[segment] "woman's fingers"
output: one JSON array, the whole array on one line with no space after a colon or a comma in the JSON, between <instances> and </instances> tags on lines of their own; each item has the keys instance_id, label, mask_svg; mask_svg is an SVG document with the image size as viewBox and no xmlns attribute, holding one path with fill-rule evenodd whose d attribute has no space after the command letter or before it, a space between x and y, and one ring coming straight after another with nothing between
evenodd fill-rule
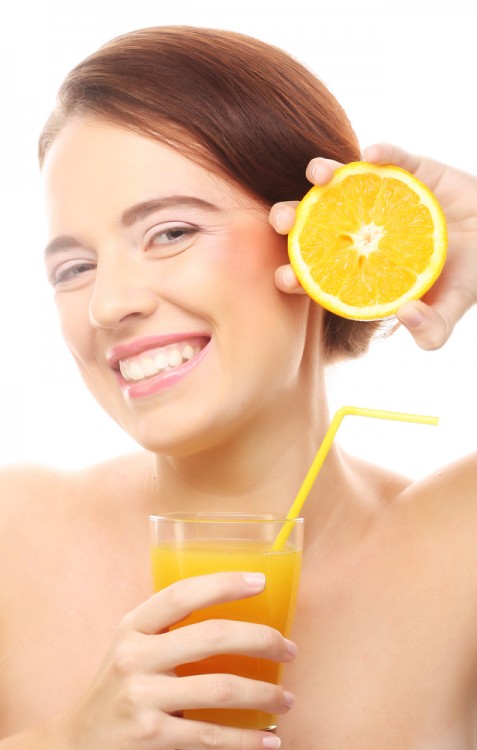
<instances>
[{"instance_id":1,"label":"woman's fingers","mask_svg":"<svg viewBox=\"0 0 477 750\"><path fill-rule=\"evenodd\" d=\"M253 573L227 572L207 575L184 579L173 584L151 597L130 613L123 619L121 629L133 630L148 635L161 633L187 617L193 611L217 604L253 596L261 592L265 586L265 576L260 573Z\"/></svg>"},{"instance_id":2,"label":"woman's fingers","mask_svg":"<svg viewBox=\"0 0 477 750\"><path fill-rule=\"evenodd\" d=\"M273 205L270 211L269 218L270 223L277 233L282 234L288 234L292 228L295 220L295 211L299 201L290 201L288 202L280 202Z\"/></svg>"},{"instance_id":3,"label":"woman's fingers","mask_svg":"<svg viewBox=\"0 0 477 750\"><path fill-rule=\"evenodd\" d=\"M161 711L171 714L177 714L184 710L199 709L255 709L270 713L285 714L294 703L294 696L279 685L224 673L178 677L167 675L157 676L151 675L143 676L134 685L134 695L139 705L159 706Z\"/></svg>"},{"instance_id":4,"label":"woman's fingers","mask_svg":"<svg viewBox=\"0 0 477 750\"><path fill-rule=\"evenodd\" d=\"M434 350L441 347L450 336L451 331L444 317L435 309L427 305L421 301L417 300L406 303L397 312L397 316L401 323L405 326L416 342L423 350Z\"/></svg>"},{"instance_id":5,"label":"woman's fingers","mask_svg":"<svg viewBox=\"0 0 477 750\"><path fill-rule=\"evenodd\" d=\"M475 260L475 249L477 245L477 222L476 215L477 195L477 181L476 177L431 159L412 154L392 144L382 143L368 147L364 152L365 158L372 162L396 164L412 173L428 186L434 193L445 213L448 229L449 243L446 263L437 281L421 301L408 302L398 310L397 316L421 348L428 350L440 348L449 338L456 324L477 301L477 266Z\"/></svg>"},{"instance_id":6,"label":"woman's fingers","mask_svg":"<svg viewBox=\"0 0 477 750\"><path fill-rule=\"evenodd\" d=\"M417 344L424 350L434 350L443 346L450 336L456 324L475 303L475 298L470 290L456 286L446 290L432 307L423 301L411 301L402 306L397 312L397 316L413 337Z\"/></svg>"},{"instance_id":7,"label":"woman's fingers","mask_svg":"<svg viewBox=\"0 0 477 750\"><path fill-rule=\"evenodd\" d=\"M263 591L266 582L263 573L229 572L195 577L182 580L160 591L123 618L115 639L88 693L72 713L70 720L77 747L100 748L150 748L156 750L201 750L212 746L226 750L242 750L278 746L271 744L276 738L263 732L211 725L182 718L181 713L188 708L257 708L270 713L284 713L292 704L294 698L279 686L230 674L215 673L183 677L175 675L175 668L188 662L194 662L223 653L290 662L295 654L295 647L277 631L265 625L230 620L213 620L181 626L169 632L170 627L181 622L191 613L218 604L256 595Z\"/></svg>"},{"instance_id":8,"label":"woman's fingers","mask_svg":"<svg viewBox=\"0 0 477 750\"><path fill-rule=\"evenodd\" d=\"M340 167L344 165L339 162L321 157L314 157L308 164L306 171L306 175L309 181L314 185L323 185L329 182L332 179L334 172Z\"/></svg>"},{"instance_id":9,"label":"woman's fingers","mask_svg":"<svg viewBox=\"0 0 477 750\"><path fill-rule=\"evenodd\" d=\"M299 201L283 201L273 205L270 211L269 218L271 224L275 230L280 234L288 234L292 228L295 220L295 211ZM336 169L342 165L338 162L320 157L311 160L307 166L306 175L312 184L317 185L323 185L330 181Z\"/></svg>"},{"instance_id":10,"label":"woman's fingers","mask_svg":"<svg viewBox=\"0 0 477 750\"><path fill-rule=\"evenodd\" d=\"M186 664L219 654L231 654L265 658L277 662L291 662L296 654L295 644L287 640L276 630L268 626L246 622L227 620L204 620L203 622L181 627L159 635L146 637L142 634L134 634L118 648L116 655L116 667L125 673L138 671L153 672L169 672L180 664Z\"/></svg>"},{"instance_id":11,"label":"woman's fingers","mask_svg":"<svg viewBox=\"0 0 477 750\"><path fill-rule=\"evenodd\" d=\"M209 750L213 748L220 750L251 750L278 749L281 744L279 738L270 733L251 730L237 729L220 725L186 720L169 716L166 723L174 725L169 731L174 734L176 740L175 749L180 750Z\"/></svg>"},{"instance_id":12,"label":"woman's fingers","mask_svg":"<svg viewBox=\"0 0 477 750\"><path fill-rule=\"evenodd\" d=\"M270 211L269 219L272 226L278 234L288 234L292 229L295 219L296 207L299 201L291 201L287 202L280 202L273 205ZM330 181L336 169L342 165L338 162L318 157L311 160L307 167L306 176L313 185L323 185ZM305 294L291 266L287 264L277 268L275 274L275 284L280 291L289 294Z\"/></svg>"},{"instance_id":13,"label":"woman's fingers","mask_svg":"<svg viewBox=\"0 0 477 750\"><path fill-rule=\"evenodd\" d=\"M281 291L288 294L304 294L306 293L297 278L291 266L292 265L283 265L276 269L275 274L275 286Z\"/></svg>"},{"instance_id":14,"label":"woman's fingers","mask_svg":"<svg viewBox=\"0 0 477 750\"><path fill-rule=\"evenodd\" d=\"M414 154L410 153L399 147L393 144L385 143L379 143L370 145L364 149L363 156L366 161L376 164L393 164L413 173L417 170L421 162L421 158Z\"/></svg>"}]
</instances>

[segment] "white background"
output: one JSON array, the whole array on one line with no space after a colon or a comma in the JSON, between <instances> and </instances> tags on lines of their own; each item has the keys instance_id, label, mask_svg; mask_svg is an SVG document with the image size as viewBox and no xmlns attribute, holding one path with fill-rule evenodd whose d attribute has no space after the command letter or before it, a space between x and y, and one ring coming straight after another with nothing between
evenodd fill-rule
<instances>
[{"instance_id":1,"label":"white background","mask_svg":"<svg viewBox=\"0 0 477 750\"><path fill-rule=\"evenodd\" d=\"M279 3L192 0L169 2L138 0L126 3L103 0L77 3L34 0L5 5L0 13L1 135L1 193L2 229L0 291L1 350L0 359L0 463L32 461L63 467L78 467L130 449L134 446L98 408L85 389L60 339L50 290L45 281L41 257L44 240L41 197L36 160L36 137L52 106L59 83L71 67L110 38L138 27L171 23L219 27L245 32L285 48L317 73L344 105L363 146L378 140L387 140L477 173L475 101L477 61L475 46L477 19L476 3L466 0L448 2L335 0ZM477 355L475 346L477 314L474 310L460 323L449 345L435 353L420 352L405 331L373 346L369 357L330 372L330 397L333 410L344 403L441 415L443 426L435 428L348 418L340 430L339 439L350 451L417 477L475 448Z\"/></svg>"}]
</instances>

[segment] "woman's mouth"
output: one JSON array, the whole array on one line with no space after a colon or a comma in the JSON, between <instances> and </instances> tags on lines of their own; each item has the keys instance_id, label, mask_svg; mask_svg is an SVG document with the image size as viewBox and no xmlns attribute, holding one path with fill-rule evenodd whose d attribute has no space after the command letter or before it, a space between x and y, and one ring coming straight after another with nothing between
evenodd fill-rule
<instances>
[{"instance_id":1,"label":"woman's mouth","mask_svg":"<svg viewBox=\"0 0 477 750\"><path fill-rule=\"evenodd\" d=\"M133 356L127 357L119 360L119 368L122 376L127 383L138 382L175 369L199 354L204 347L205 342L193 341L181 342L168 345L145 351Z\"/></svg>"}]
</instances>

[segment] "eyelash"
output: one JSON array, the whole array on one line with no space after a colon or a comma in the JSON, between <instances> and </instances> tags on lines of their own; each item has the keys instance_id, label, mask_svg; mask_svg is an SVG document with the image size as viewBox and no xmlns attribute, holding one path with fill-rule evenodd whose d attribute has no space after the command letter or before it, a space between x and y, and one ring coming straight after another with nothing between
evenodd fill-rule
<instances>
[{"instance_id":1,"label":"eyelash","mask_svg":"<svg viewBox=\"0 0 477 750\"><path fill-rule=\"evenodd\" d=\"M164 245L173 245L178 244L183 240L195 234L199 230L195 226L187 224L179 224L177 225L173 225L154 232L146 240L146 247ZM179 235L171 238L165 242L156 242L157 239L165 237L175 233L179 233Z\"/></svg>"},{"instance_id":2,"label":"eyelash","mask_svg":"<svg viewBox=\"0 0 477 750\"><path fill-rule=\"evenodd\" d=\"M51 273L50 280L54 287L59 284L73 281L81 275L87 272L95 269L96 265L93 261L83 260L79 260L75 261L68 261L62 264Z\"/></svg>"},{"instance_id":3,"label":"eyelash","mask_svg":"<svg viewBox=\"0 0 477 750\"><path fill-rule=\"evenodd\" d=\"M198 228L193 225L185 224L175 224L151 233L150 236L145 238L144 247L146 251L150 248L154 249L162 246L166 248L172 246L172 250L183 241L197 233ZM61 264L51 273L50 278L51 283L55 286L66 283L70 283L79 278L83 274L95 269L96 263L92 261L78 259L73 261L67 261ZM165 242L155 241L167 237L169 234L169 238ZM176 234L176 236L170 236Z\"/></svg>"}]
</instances>

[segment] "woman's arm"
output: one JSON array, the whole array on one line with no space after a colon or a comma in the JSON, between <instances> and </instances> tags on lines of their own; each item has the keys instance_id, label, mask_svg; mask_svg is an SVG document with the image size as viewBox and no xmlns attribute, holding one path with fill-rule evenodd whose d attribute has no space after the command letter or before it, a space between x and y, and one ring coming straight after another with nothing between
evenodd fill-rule
<instances>
[{"instance_id":1,"label":"woman's arm","mask_svg":"<svg viewBox=\"0 0 477 750\"><path fill-rule=\"evenodd\" d=\"M54 720L34 729L21 732L10 737L0 740L0 750L72 750L76 746L67 744L65 732L62 726L62 717L59 717Z\"/></svg>"}]
</instances>

